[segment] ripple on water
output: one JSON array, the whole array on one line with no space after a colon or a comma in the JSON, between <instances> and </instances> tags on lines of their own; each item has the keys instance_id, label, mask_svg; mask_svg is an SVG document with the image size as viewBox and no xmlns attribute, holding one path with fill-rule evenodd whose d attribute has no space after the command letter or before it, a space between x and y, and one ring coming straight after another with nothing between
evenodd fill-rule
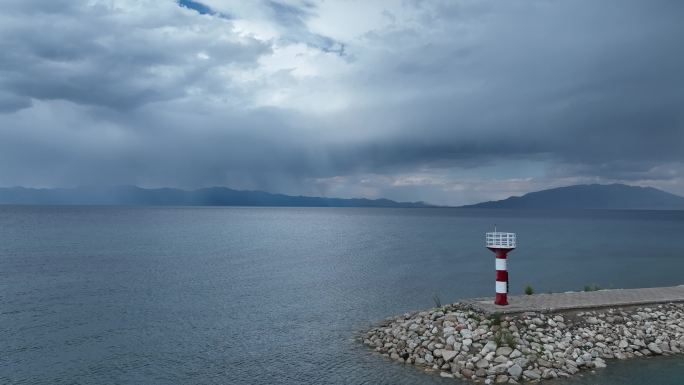
<instances>
[{"instance_id":1,"label":"ripple on water","mask_svg":"<svg viewBox=\"0 0 684 385\"><path fill-rule=\"evenodd\" d=\"M388 316L431 306L434 293L446 301L492 294L492 256L483 246L483 234L494 224L517 232L522 243L510 260L511 291L518 294L528 282L539 292L577 290L588 284L619 287L662 286L679 284L684 265L684 243L670 243L684 231L684 212L599 212L508 211L287 208L204 208L0 207L0 383L27 384L317 384L459 384L371 353L352 337L369 325ZM680 357L639 361L639 365L609 361L607 370L569 382L585 384L681 384L684 370Z\"/></svg>"}]
</instances>

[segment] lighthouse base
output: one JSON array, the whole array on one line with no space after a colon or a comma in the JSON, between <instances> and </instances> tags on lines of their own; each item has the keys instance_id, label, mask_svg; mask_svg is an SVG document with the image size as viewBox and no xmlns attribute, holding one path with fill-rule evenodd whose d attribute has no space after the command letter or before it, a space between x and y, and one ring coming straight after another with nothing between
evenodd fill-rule
<instances>
[{"instance_id":1,"label":"lighthouse base","mask_svg":"<svg viewBox=\"0 0 684 385\"><path fill-rule=\"evenodd\" d=\"M494 303L497 305L501 305L503 306L508 305L507 296L507 294L503 293L497 293L495 297L495 299Z\"/></svg>"}]
</instances>

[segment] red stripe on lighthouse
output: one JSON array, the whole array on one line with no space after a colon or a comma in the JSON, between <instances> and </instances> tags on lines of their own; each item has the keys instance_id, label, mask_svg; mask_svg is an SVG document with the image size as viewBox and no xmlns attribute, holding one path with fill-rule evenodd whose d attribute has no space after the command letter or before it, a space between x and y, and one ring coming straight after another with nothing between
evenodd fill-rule
<instances>
[{"instance_id":1,"label":"red stripe on lighthouse","mask_svg":"<svg viewBox=\"0 0 684 385\"><path fill-rule=\"evenodd\" d=\"M496 281L504 282L508 282L508 275L507 271L497 270L496 273Z\"/></svg>"},{"instance_id":2,"label":"red stripe on lighthouse","mask_svg":"<svg viewBox=\"0 0 684 385\"><path fill-rule=\"evenodd\" d=\"M495 305L508 305L507 297L508 287L508 275L506 263L508 249L495 249L496 263L496 290Z\"/></svg>"}]
</instances>

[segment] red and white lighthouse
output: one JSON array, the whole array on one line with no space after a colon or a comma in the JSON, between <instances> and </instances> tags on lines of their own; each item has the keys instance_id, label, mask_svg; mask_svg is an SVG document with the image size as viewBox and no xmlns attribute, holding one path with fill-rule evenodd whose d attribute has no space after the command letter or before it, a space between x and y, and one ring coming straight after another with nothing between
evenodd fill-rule
<instances>
[{"instance_id":1,"label":"red and white lighthouse","mask_svg":"<svg viewBox=\"0 0 684 385\"><path fill-rule=\"evenodd\" d=\"M496 269L496 290L495 305L508 305L507 297L508 289L507 255L510 250L511 251L516 248L516 233L497 232L495 226L495 231L486 233L486 247L495 253Z\"/></svg>"}]
</instances>

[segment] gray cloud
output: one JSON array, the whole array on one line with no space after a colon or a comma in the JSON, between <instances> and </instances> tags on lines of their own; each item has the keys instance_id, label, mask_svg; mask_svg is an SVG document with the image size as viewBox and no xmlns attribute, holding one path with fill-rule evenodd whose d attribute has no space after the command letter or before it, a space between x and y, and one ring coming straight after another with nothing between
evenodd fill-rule
<instances>
[{"instance_id":1,"label":"gray cloud","mask_svg":"<svg viewBox=\"0 0 684 385\"><path fill-rule=\"evenodd\" d=\"M268 45L254 39L237 37L226 26L227 22L221 18L201 17L172 3L146 11L140 5L120 6L105 3L89 6L84 3L59 7L38 2L31 6L22 2L9 6L0 29L3 38L0 42L0 48L5 54L0 66L0 84L4 90L18 98L44 100L67 100L75 103L121 109L135 108L150 103L186 97L190 87L208 88L214 82L213 71L220 66L250 66L269 49ZM205 59L197 55L207 55Z\"/></svg>"},{"instance_id":2,"label":"gray cloud","mask_svg":"<svg viewBox=\"0 0 684 385\"><path fill-rule=\"evenodd\" d=\"M407 2L366 9L360 1L353 12L324 8L331 3L265 1L243 5L220 1L192 2L212 12L202 12L175 2L119 1L95 3L10 1L0 19L0 47L5 54L0 66L0 185L54 186L98 183L193 187L219 185L296 193L376 196L457 204L550 186L586 181L624 181L658 186L684 194L684 75L684 54L679 50L684 4L666 1L550 2Z\"/></svg>"}]
</instances>

